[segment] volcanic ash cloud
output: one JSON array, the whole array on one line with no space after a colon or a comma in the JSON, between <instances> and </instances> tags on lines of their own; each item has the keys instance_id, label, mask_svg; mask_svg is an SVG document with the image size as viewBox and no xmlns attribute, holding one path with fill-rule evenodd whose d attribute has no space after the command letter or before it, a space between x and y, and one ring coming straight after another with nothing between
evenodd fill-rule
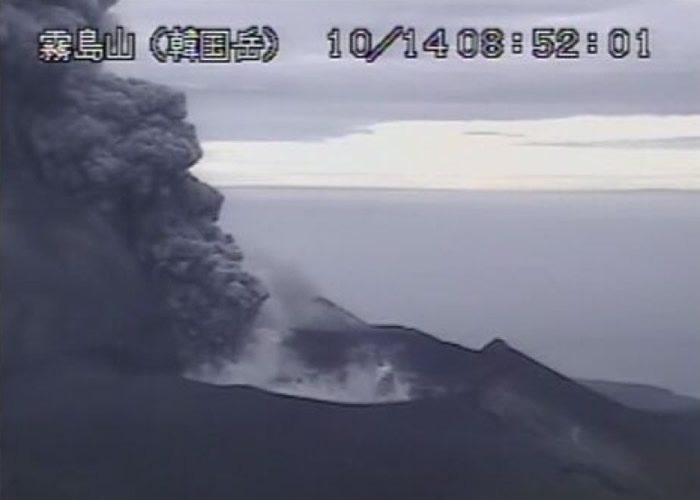
<instances>
[{"instance_id":1,"label":"volcanic ash cloud","mask_svg":"<svg viewBox=\"0 0 700 500\"><path fill-rule=\"evenodd\" d=\"M30 178L79 202L87 210L106 218L131 247L145 274L155 280L179 341L185 365L236 351L247 328L268 294L260 282L242 269L242 254L232 236L223 233L216 224L223 197L213 188L199 181L188 172L202 154L193 126L186 122L185 96L168 88L135 79L122 79L90 63L45 64L37 59L37 36L43 28L75 29L80 26L109 27L114 22L106 12L113 2L96 0L7 0L0 7L0 54L2 58L2 158L3 176Z\"/></svg>"}]
</instances>

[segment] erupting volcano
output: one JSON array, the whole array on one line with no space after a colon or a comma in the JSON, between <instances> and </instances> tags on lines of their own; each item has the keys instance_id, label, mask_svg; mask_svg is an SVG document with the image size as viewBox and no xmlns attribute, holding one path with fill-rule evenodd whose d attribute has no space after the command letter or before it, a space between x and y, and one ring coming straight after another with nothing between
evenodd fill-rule
<instances>
[{"instance_id":1,"label":"erupting volcano","mask_svg":"<svg viewBox=\"0 0 700 500\"><path fill-rule=\"evenodd\" d=\"M250 272L235 240L216 225L223 196L188 172L202 154L193 126L186 122L185 96L166 87L111 74L95 64L42 64L36 57L36 36L43 28L113 27L109 0L6 0L0 7L2 125L0 223L2 370L1 497L8 500L301 499L631 499L691 500L700 497L700 444L696 414L662 415L627 408L546 367L498 339L478 351L447 343L412 328L372 325L324 298L294 289L280 292L273 282ZM294 308L296 322L278 309Z\"/></svg>"}]
</instances>

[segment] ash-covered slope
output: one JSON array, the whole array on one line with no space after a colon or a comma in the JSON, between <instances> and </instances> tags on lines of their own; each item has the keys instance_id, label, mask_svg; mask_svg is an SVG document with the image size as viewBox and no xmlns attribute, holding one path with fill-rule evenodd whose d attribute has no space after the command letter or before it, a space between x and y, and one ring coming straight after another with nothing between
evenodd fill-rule
<instances>
[{"instance_id":1,"label":"ash-covered slope","mask_svg":"<svg viewBox=\"0 0 700 500\"><path fill-rule=\"evenodd\" d=\"M214 387L165 376L118 376L92 368L86 373L55 370L50 378L27 376L5 389L2 446L3 497L11 500L178 499L206 498L212 500L236 498L275 499L395 499L566 500L694 500L700 490L697 480L698 455L662 420L631 413L619 414L611 425L587 422L579 432L562 434L555 404L532 426L533 401L514 392L505 398L501 392L437 398L389 405L346 406L278 396L252 389Z\"/></svg>"},{"instance_id":2,"label":"ash-covered slope","mask_svg":"<svg viewBox=\"0 0 700 500\"><path fill-rule=\"evenodd\" d=\"M632 410L545 366L497 339L477 351L439 340L424 332L399 326L379 326L367 324L326 299L315 299L311 305L320 319L318 327L297 328L285 341L285 348L319 378L336 378L338 391L343 391L346 378L360 367L367 371L387 369L389 374L409 387L407 394L414 404L441 407L439 401L459 401L481 418L494 419L503 427L502 432L528 439L563 471L584 482L591 481L607 493L635 498L680 498L700 488L700 419L671 417ZM377 379L375 391L386 390L385 379ZM482 432L471 428L464 432Z\"/></svg>"}]
</instances>

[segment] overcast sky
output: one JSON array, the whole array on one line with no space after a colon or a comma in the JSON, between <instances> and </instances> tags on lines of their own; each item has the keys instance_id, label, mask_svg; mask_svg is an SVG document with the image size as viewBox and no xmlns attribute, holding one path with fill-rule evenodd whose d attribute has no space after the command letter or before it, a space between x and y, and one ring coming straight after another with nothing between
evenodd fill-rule
<instances>
[{"instance_id":1,"label":"overcast sky","mask_svg":"<svg viewBox=\"0 0 700 500\"><path fill-rule=\"evenodd\" d=\"M309 149L290 149L286 141L317 141L341 137L352 138L351 131L373 136L360 144L368 150L365 166L371 169L385 160L381 151L407 143L405 133L398 144L378 135L378 123L410 120L428 125L427 121L484 121L486 136L503 140L478 143L479 162L490 158L488 143L494 154L515 141L509 134L511 120L520 120L519 134L530 120L591 115L605 117L645 115L631 121L588 121L584 130L575 129L580 123L549 122L548 129L563 128L569 132L558 138L540 134L520 138L541 152L519 163L527 170L541 165L545 146L560 148L551 158L551 165L560 165L563 153L577 156L576 165L585 161L593 147L623 156L597 156L597 161L639 163L629 152L657 158L656 169L672 161L683 169L675 184L683 185L700 175L691 165L700 165L700 132L697 119L700 108L700 0L411 0L167 0L121 0L115 10L124 24L137 31L141 45L138 62L119 63L119 72L181 87L187 92L191 116L209 153L209 141L238 141L232 160L242 151L259 154L253 141L266 141L264 164L273 169L282 166L283 159L300 162L309 160ZM442 61L423 54L416 60L403 59L400 47L372 64L349 58L329 60L326 34L330 28L370 27L379 37L396 24L416 27L419 37L442 25L452 34L462 27L498 26L527 33L535 26L573 27L606 35L611 27L622 26L634 31L645 26L651 30L651 59L614 60L604 52L574 60L537 60L527 53L520 56L506 55L499 60L461 59L454 54ZM269 24L277 30L282 41L280 55L268 65L252 63L215 65L156 63L146 49L148 37L158 25L180 25L240 28L253 24ZM442 152L453 155L469 152L479 131L469 126L461 148ZM312 157L325 164L341 150L317 146ZM413 127L412 137L417 140L436 131ZM610 132L591 139L590 128ZM639 175L649 177L648 161L640 167ZM234 183L236 176L223 180L218 170L217 182ZM676 115L689 115L691 120L672 122ZM318 180L320 173L312 169L304 174ZM502 162L514 157L514 151L499 158ZM201 168L213 165L206 156ZM450 134L461 134L462 129L451 129ZM507 122L490 124L491 119Z\"/></svg>"},{"instance_id":2,"label":"overcast sky","mask_svg":"<svg viewBox=\"0 0 700 500\"><path fill-rule=\"evenodd\" d=\"M119 72L179 87L187 93L191 118L204 142L205 156L194 172L216 185L582 190L660 188L700 190L700 0L121 0L116 9L124 24L137 31L141 43L139 60L117 65ZM671 196L648 204L643 197L621 210L625 195L603 204L596 197L565 213L547 204L539 213L519 204L493 205L502 218L487 218L477 205L459 211L450 206L438 214L413 203L399 206L395 215L364 203L313 206L306 191L293 190L298 198L274 208L274 191L266 189L258 210L246 210L238 196L227 197L233 215L226 228L284 259L298 257L297 266L321 280L323 291L361 314L367 301L386 316L370 318L421 326L440 335L465 331L465 321L475 321L473 330L493 336L493 328L519 343L529 331L540 333L544 341L527 345L528 351L574 373L654 381L698 394L692 354L697 351L696 271L697 224L692 225L700 198ZM528 33L535 26L571 27L606 34L611 27L650 28L652 57L647 60L614 60L604 53L575 60L537 60L526 54L496 60L422 57L406 61L397 49L373 64L351 59L329 60L326 34L330 28L370 27L379 36L398 24L414 27L423 37L440 25L452 33L463 27L495 26ZM251 24L271 24L281 36L281 53L271 64L156 64L147 51L147 39L158 25L244 28ZM573 340L558 351L574 355L559 358L551 338ZM447 323L420 323L426 309ZM380 205L390 197L384 190L368 194ZM629 338L648 339L630 351ZM346 205L357 207L357 214L343 215ZM343 191L312 191L342 197ZM567 192L565 200L579 199Z\"/></svg>"}]
</instances>

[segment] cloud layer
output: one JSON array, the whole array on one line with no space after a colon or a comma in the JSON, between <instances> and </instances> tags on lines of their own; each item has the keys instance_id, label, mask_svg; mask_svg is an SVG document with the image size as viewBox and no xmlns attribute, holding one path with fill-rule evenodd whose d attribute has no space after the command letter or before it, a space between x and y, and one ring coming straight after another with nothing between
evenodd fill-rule
<instances>
[{"instance_id":1,"label":"cloud layer","mask_svg":"<svg viewBox=\"0 0 700 500\"><path fill-rule=\"evenodd\" d=\"M205 139L312 139L342 134L351 129L380 121L411 119L522 119L590 114L691 114L700 112L700 37L695 20L700 18L700 1L672 0L662 4L646 0L609 3L601 1L527 1L442 0L432 3L408 0L356 1L211 1L204 6L196 0L178 2L125 0L117 12L125 23L138 31L143 43L140 61L120 65L118 71L176 84L187 90L201 134ZM442 25L452 33L462 27L499 26L506 30L528 31L537 26L573 26L584 32L595 30L605 35L611 27L622 26L634 30L647 25L651 31L651 60L615 60L604 54L573 60L537 60L528 55L506 56L501 60L461 59L432 60L429 56L406 61L397 49L373 64L349 59L329 60L326 34L333 25L345 29L364 25L379 35L397 24L415 27L421 36ZM176 23L239 28L252 23L269 23L279 31L282 47L279 57L269 65L227 65L157 64L150 59L144 44L155 26Z\"/></svg>"},{"instance_id":2,"label":"cloud layer","mask_svg":"<svg viewBox=\"0 0 700 500\"><path fill-rule=\"evenodd\" d=\"M226 185L467 189L610 190L641 189L700 189L700 152L695 138L700 137L700 116L677 116L661 117L636 115L629 117L581 117L561 119L510 121L443 122L439 121L393 122L378 124L360 132L318 142L204 142L204 159L194 168L199 176L217 185Z\"/></svg>"}]
</instances>

